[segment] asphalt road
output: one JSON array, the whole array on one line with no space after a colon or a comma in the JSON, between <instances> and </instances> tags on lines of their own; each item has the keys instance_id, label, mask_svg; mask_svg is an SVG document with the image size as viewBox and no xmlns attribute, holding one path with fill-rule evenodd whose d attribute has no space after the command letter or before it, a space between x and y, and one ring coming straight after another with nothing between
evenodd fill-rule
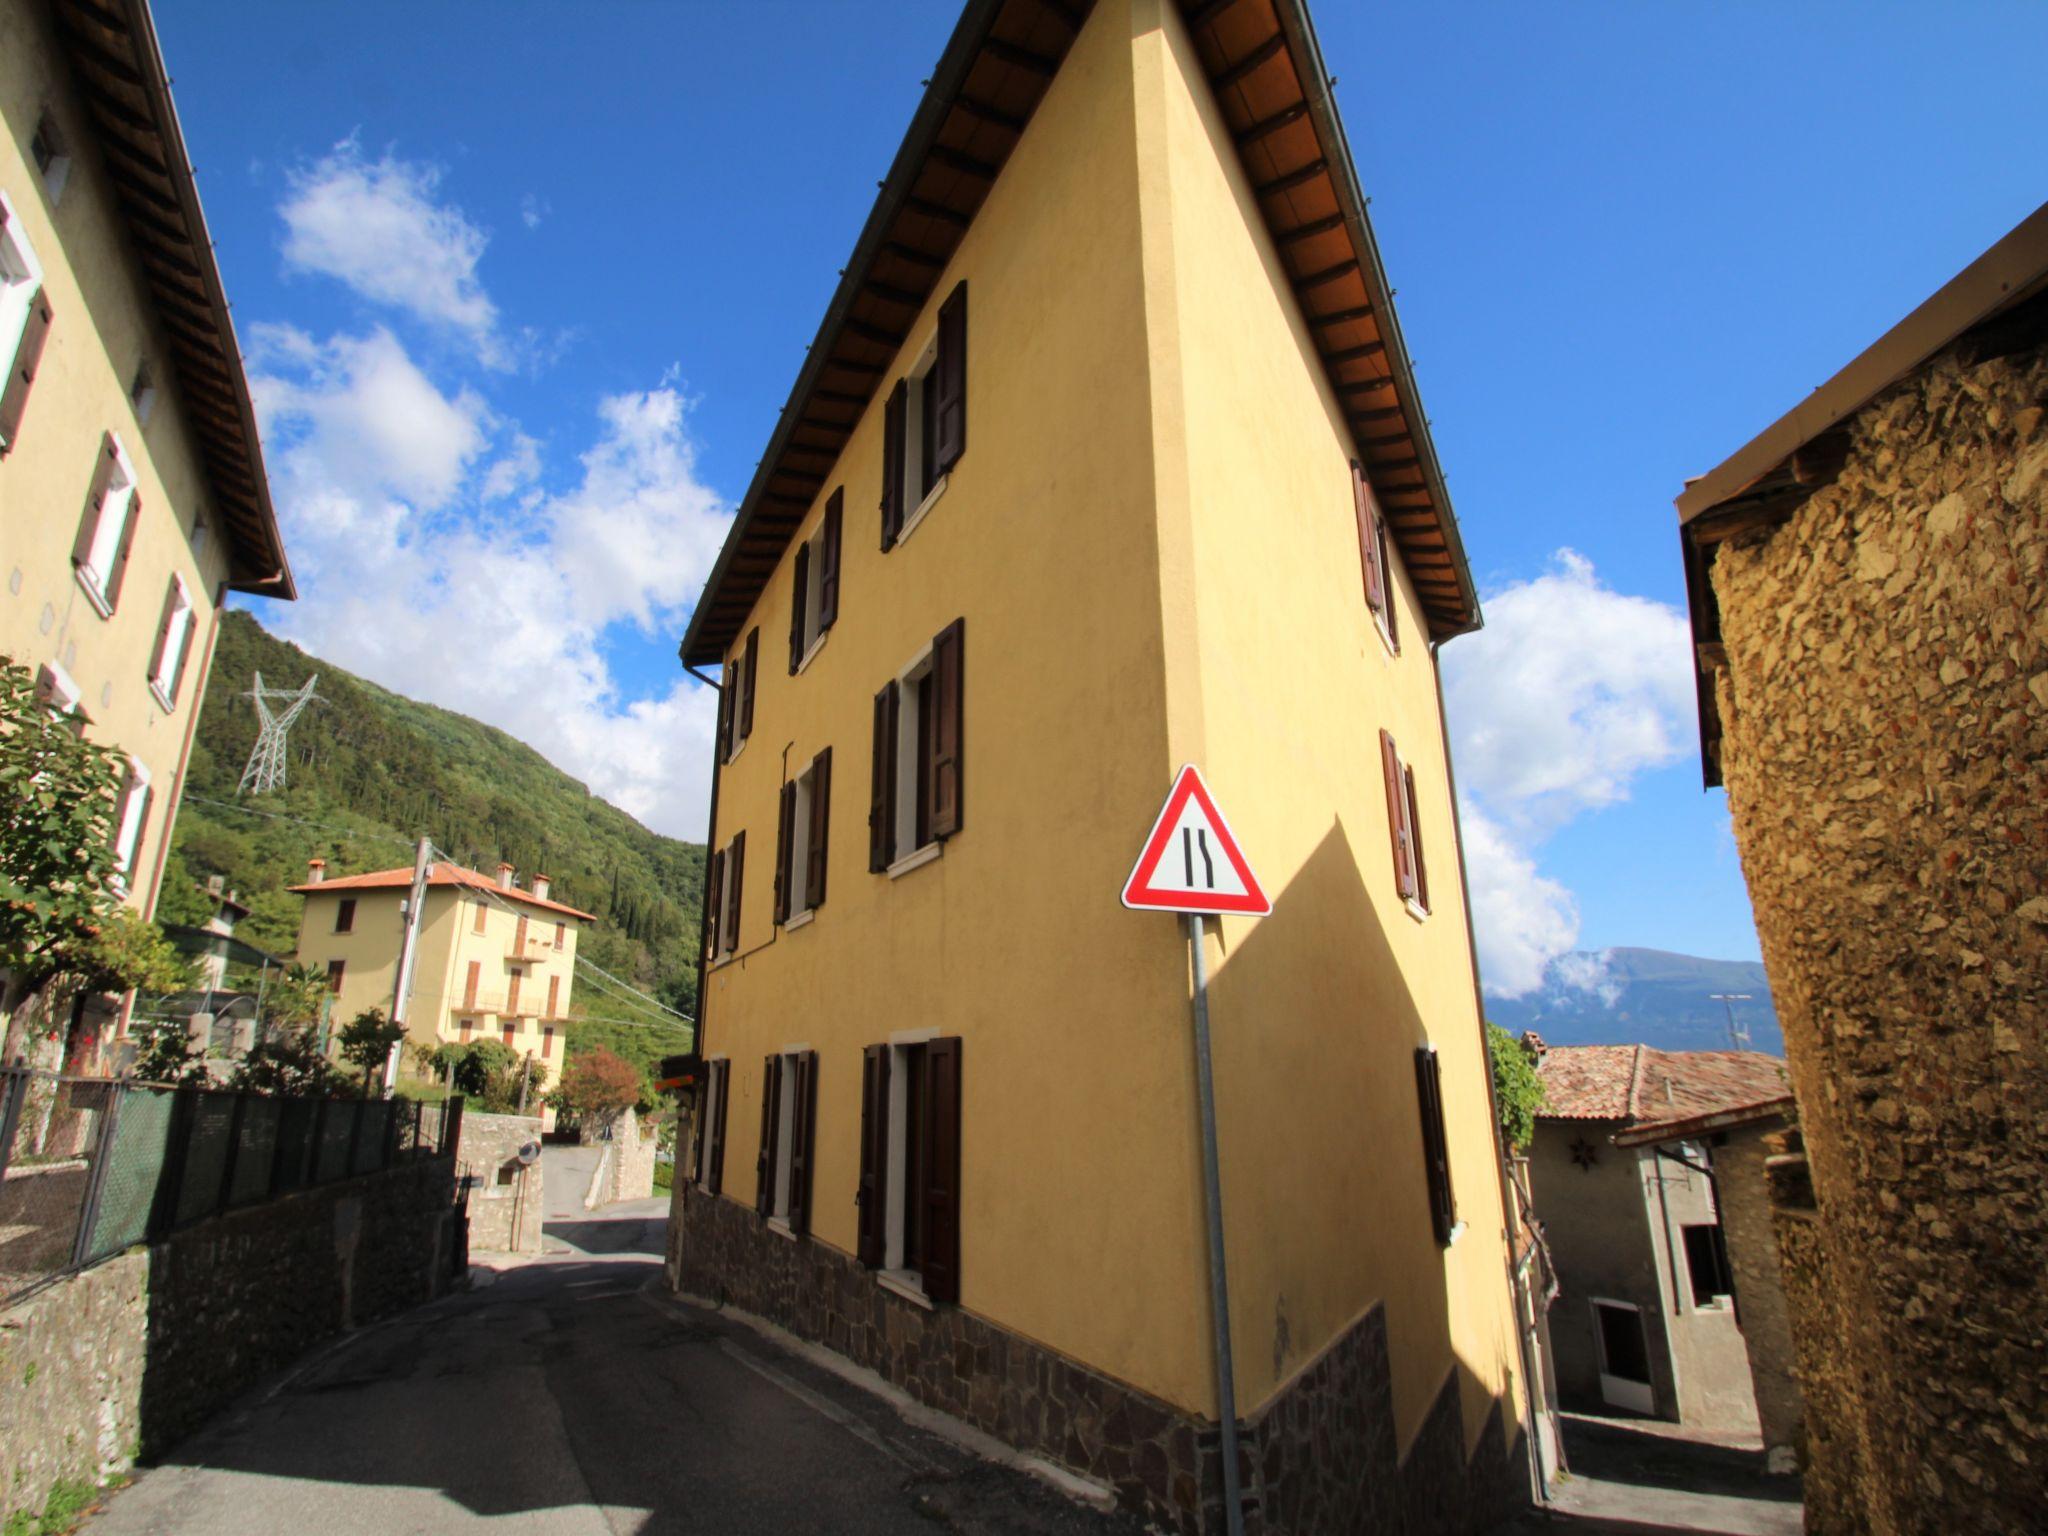
<instances>
[{"instance_id":1,"label":"asphalt road","mask_svg":"<svg viewBox=\"0 0 2048 1536\"><path fill-rule=\"evenodd\" d=\"M1075 1502L1022 1470L989 1462L903 1418L885 1402L716 1311L679 1304L665 1290L659 1263L664 1201L582 1212L581 1189L550 1149L547 1235L567 1250L495 1273L487 1284L351 1335L245 1399L119 1494L85 1528L95 1536L165 1533L247 1536L498 1531L566 1536L682 1532L984 1533L1021 1536L1135 1532L1139 1527Z\"/></svg>"}]
</instances>

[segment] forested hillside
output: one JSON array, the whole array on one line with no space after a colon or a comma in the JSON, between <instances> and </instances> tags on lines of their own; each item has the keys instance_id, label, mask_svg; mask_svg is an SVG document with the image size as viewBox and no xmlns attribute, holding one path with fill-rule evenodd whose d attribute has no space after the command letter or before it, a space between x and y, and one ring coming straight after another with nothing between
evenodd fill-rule
<instances>
[{"instance_id":1,"label":"forested hillside","mask_svg":"<svg viewBox=\"0 0 2048 1536\"><path fill-rule=\"evenodd\" d=\"M259 946L288 956L296 942L300 903L286 888L304 880L309 857L325 857L332 875L409 865L415 838L424 835L459 862L487 872L509 859L524 880L538 870L553 876L553 896L600 915L579 946L582 957L694 1017L694 956L705 861L703 848L653 833L505 733L468 718L390 693L265 632L246 612L226 612L158 914L168 923L203 921L205 877L219 873L253 911L238 933ZM235 791L259 725L248 691L258 669L269 687L295 687L317 672L319 702L308 707L290 730L288 784L278 792L238 799ZM648 1011L578 975L578 1011L596 1018L635 1018Z\"/></svg>"}]
</instances>

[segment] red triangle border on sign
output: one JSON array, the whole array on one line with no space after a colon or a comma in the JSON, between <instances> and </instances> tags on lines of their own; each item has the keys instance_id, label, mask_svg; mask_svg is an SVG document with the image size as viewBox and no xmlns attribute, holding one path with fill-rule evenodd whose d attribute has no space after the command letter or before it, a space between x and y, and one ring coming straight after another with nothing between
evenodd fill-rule
<instances>
[{"instance_id":1,"label":"red triangle border on sign","mask_svg":"<svg viewBox=\"0 0 2048 1536\"><path fill-rule=\"evenodd\" d=\"M1264 916L1272 911L1271 903L1250 868L1233 833L1214 800L1198 769L1191 763L1182 767L1123 889L1121 901L1126 908L1192 913ZM1201 897L1186 891L1161 891L1151 885L1181 813L1188 799L1196 799L1209 823L1217 830L1222 851L1246 891L1243 895L1215 894Z\"/></svg>"}]
</instances>

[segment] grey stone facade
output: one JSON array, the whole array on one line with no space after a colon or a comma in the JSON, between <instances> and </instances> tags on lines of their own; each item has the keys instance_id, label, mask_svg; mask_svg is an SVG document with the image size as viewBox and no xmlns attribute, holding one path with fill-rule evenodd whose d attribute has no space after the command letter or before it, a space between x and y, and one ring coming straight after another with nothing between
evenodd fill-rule
<instances>
[{"instance_id":1,"label":"grey stone facade","mask_svg":"<svg viewBox=\"0 0 2048 1536\"><path fill-rule=\"evenodd\" d=\"M470 1250L478 1252L541 1252L543 1216L543 1172L540 1158L523 1165L517 1156L522 1145L540 1145L543 1121L537 1116L498 1115L465 1110L457 1155L458 1175L466 1192Z\"/></svg>"},{"instance_id":2,"label":"grey stone facade","mask_svg":"<svg viewBox=\"0 0 2048 1536\"><path fill-rule=\"evenodd\" d=\"M51 1485L60 1480L96 1484L174 1445L236 1394L332 1335L425 1302L445 1290L456 1262L452 1159L434 1158L295 1193L199 1222L158 1243L58 1281L0 1316L0 1518L41 1507Z\"/></svg>"},{"instance_id":3,"label":"grey stone facade","mask_svg":"<svg viewBox=\"0 0 2048 1536\"><path fill-rule=\"evenodd\" d=\"M668 1271L678 1290L756 1314L807 1340L824 1344L929 1405L1112 1488L1121 1506L1182 1536L1223 1530L1217 1426L954 1306L926 1309L891 1292L847 1255L813 1240L793 1242L770 1233L751 1209L680 1183L673 1200ZM1289 1536L1344 1532L1418 1536L1484 1531L1528 1498L1526 1458L1506 1446L1498 1404L1470 1460L1465 1454L1456 1374L1451 1375L1404 1463L1397 1454L1383 1309L1375 1307L1241 1425L1241 1463L1246 1493L1257 1502L1247 1529Z\"/></svg>"}]
</instances>

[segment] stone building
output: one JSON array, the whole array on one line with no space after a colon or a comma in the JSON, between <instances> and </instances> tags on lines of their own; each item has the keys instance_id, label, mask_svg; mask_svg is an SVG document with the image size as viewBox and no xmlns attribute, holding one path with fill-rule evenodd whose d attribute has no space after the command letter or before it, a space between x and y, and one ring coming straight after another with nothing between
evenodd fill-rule
<instances>
[{"instance_id":1,"label":"stone building","mask_svg":"<svg viewBox=\"0 0 2048 1536\"><path fill-rule=\"evenodd\" d=\"M1677 498L1697 650L1706 780L1725 784L1787 1048L1811 1183L1812 1212L1781 1222L1809 1407L1808 1528L1818 1531L2039 1530L2048 1499L2048 1211L2042 1192L2048 1141L2048 437L2048 207L2042 208L1747 446Z\"/></svg>"},{"instance_id":2,"label":"stone building","mask_svg":"<svg viewBox=\"0 0 2048 1536\"><path fill-rule=\"evenodd\" d=\"M1549 1314L1550 1368L1562 1406L1605 1413L1617 1409L1661 1418L1712 1433L1759 1433L1779 1469L1789 1470L1799 1435L1800 1407L1775 1238L1765 1214L1764 1138L1784 1125L1791 1101L1784 1066L1776 1057L1750 1052L1667 1052L1636 1044L1540 1048L1537 1069L1547 1091L1528 1153L1532 1196L1559 1289Z\"/></svg>"}]
</instances>

